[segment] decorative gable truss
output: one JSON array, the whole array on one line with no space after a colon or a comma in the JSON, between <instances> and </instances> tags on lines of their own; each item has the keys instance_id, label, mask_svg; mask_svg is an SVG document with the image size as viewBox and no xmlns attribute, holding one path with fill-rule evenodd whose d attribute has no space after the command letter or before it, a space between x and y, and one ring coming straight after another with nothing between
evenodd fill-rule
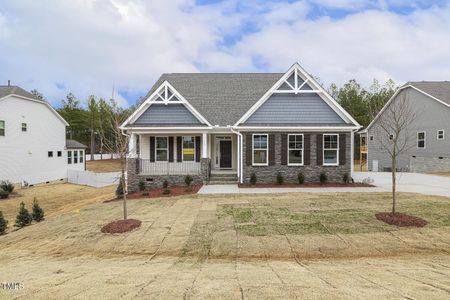
<instances>
[{"instance_id":1,"label":"decorative gable truss","mask_svg":"<svg viewBox=\"0 0 450 300\"><path fill-rule=\"evenodd\" d=\"M326 102L330 107L345 123L354 125L354 126L359 128L361 127L357 121L336 102L317 81L313 78L296 62L278 81L274 86L261 97L241 118L234 126L239 126L246 122L272 95L279 94L316 94Z\"/></svg>"},{"instance_id":2,"label":"decorative gable truss","mask_svg":"<svg viewBox=\"0 0 450 300\"><path fill-rule=\"evenodd\" d=\"M146 111L153 105L180 105L184 105L191 114L201 123L209 127L212 127L210 123L183 97L168 81L165 81L156 91L149 96L121 126L121 129L125 129L127 125L133 124Z\"/></svg>"}]
</instances>

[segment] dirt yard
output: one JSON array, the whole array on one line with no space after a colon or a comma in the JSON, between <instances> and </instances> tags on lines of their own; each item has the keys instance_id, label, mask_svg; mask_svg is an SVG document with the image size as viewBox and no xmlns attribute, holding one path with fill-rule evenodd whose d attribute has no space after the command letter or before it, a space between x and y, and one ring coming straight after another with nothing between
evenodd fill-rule
<instances>
[{"instance_id":1,"label":"dirt yard","mask_svg":"<svg viewBox=\"0 0 450 300\"><path fill-rule=\"evenodd\" d=\"M439 176L450 177L450 172L433 172L435 173L430 173L430 174Z\"/></svg>"},{"instance_id":2,"label":"dirt yard","mask_svg":"<svg viewBox=\"0 0 450 300\"><path fill-rule=\"evenodd\" d=\"M65 183L66 184L53 184L37 186L29 188L16 190L20 197L0 200L0 210L8 221L10 226L14 225L15 218L19 209L20 202L23 201L30 213L34 197L43 209L47 217L48 217L77 209L90 204L103 201L114 197L115 187L111 186L96 189L96 188Z\"/></svg>"},{"instance_id":3,"label":"dirt yard","mask_svg":"<svg viewBox=\"0 0 450 300\"><path fill-rule=\"evenodd\" d=\"M228 298L373 299L377 298L448 299L450 295L450 198L425 196L414 194L399 194L398 211L419 216L430 222L428 226L418 229L408 229L389 226L375 219L374 213L388 210L390 206L389 195L383 193L361 194L354 193L234 195L193 195L170 198L129 201L129 217L143 221L141 227L121 236L100 233L101 226L122 216L122 202L97 203L81 208L80 213L68 212L27 228L0 237L0 282L20 282L23 288L19 290L0 290L0 297L23 298L32 295L37 298L188 298Z\"/></svg>"},{"instance_id":4,"label":"dirt yard","mask_svg":"<svg viewBox=\"0 0 450 300\"><path fill-rule=\"evenodd\" d=\"M118 159L107 159L105 160L86 161L86 166L87 170L92 172L99 173L113 172L117 172L121 170L120 160Z\"/></svg>"}]
</instances>

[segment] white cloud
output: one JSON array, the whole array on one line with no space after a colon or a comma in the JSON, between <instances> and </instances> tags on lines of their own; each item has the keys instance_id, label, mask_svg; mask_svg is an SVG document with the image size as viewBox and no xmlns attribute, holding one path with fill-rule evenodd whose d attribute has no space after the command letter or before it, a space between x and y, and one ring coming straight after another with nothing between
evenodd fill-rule
<instances>
[{"instance_id":1,"label":"white cloud","mask_svg":"<svg viewBox=\"0 0 450 300\"><path fill-rule=\"evenodd\" d=\"M445 80L450 78L450 41L448 37L450 26L450 7L419 9L409 15L400 15L384 10L356 11L342 19L323 17L308 19L314 0L289 3L232 0L211 5L196 6L193 0L152 0L119 0L35 1L17 0L0 3L0 84L8 79L28 89L36 88L43 92L54 105L70 91L83 100L92 94L106 98L110 97L113 83L120 90L145 93L162 72L183 72L284 71L295 61L299 61L309 71L320 78L327 85L333 82L342 83L353 77L367 85L374 77L381 80L392 78L400 83L409 80ZM345 0L339 1L317 0L322 6L347 7L367 7L363 0ZM237 41L230 45L227 39ZM400 0L390 0L388 5Z\"/></svg>"}]
</instances>

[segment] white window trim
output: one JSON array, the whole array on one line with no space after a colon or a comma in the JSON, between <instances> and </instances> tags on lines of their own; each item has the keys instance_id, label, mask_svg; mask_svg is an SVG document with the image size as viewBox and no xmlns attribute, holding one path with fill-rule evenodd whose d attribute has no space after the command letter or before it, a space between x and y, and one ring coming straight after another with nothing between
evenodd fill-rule
<instances>
[{"instance_id":1,"label":"white window trim","mask_svg":"<svg viewBox=\"0 0 450 300\"><path fill-rule=\"evenodd\" d=\"M68 155L67 157L68 161L68 164L73 164L72 151L70 150L67 151ZM69 159L70 157L70 161L69 163Z\"/></svg>"},{"instance_id":2,"label":"white window trim","mask_svg":"<svg viewBox=\"0 0 450 300\"><path fill-rule=\"evenodd\" d=\"M73 159L73 164L77 164L81 163L79 162L78 151L78 150L74 150L73 152L73 156L72 161ZM75 159L76 157L76 161L75 163Z\"/></svg>"},{"instance_id":3,"label":"white window trim","mask_svg":"<svg viewBox=\"0 0 450 300\"><path fill-rule=\"evenodd\" d=\"M417 136L416 143L417 149L426 149L426 131L419 131L417 132ZM424 141L424 147L419 147L419 141L422 141L420 140L419 139L419 134L422 133L424 134L423 143Z\"/></svg>"},{"instance_id":4,"label":"white window trim","mask_svg":"<svg viewBox=\"0 0 450 300\"><path fill-rule=\"evenodd\" d=\"M186 137L193 137L194 139L194 159L192 160L188 160L185 162L196 162L196 136L194 135L184 135L186 136L182 136L181 150L181 154L182 162L184 162L184 143L183 138Z\"/></svg>"},{"instance_id":5,"label":"white window trim","mask_svg":"<svg viewBox=\"0 0 450 300\"><path fill-rule=\"evenodd\" d=\"M84 163L85 158L84 155L84 150L80 150L77 152L79 152L78 156L79 155L78 159L79 163Z\"/></svg>"},{"instance_id":6,"label":"white window trim","mask_svg":"<svg viewBox=\"0 0 450 300\"><path fill-rule=\"evenodd\" d=\"M155 156L155 162L168 162L169 160L169 141L168 136L155 136L155 148L154 152ZM157 157L157 150L166 150L167 152L167 159L165 160L158 160ZM165 148L157 148L157 138L166 138L166 143L167 147Z\"/></svg>"},{"instance_id":7,"label":"white window trim","mask_svg":"<svg viewBox=\"0 0 450 300\"><path fill-rule=\"evenodd\" d=\"M323 166L339 166L339 134L323 134L322 148L323 148L322 154ZM327 149L325 149L325 136L337 136L337 148ZM325 163L325 154L324 156L325 150L336 150L337 160L336 158L336 163Z\"/></svg>"},{"instance_id":8,"label":"white window trim","mask_svg":"<svg viewBox=\"0 0 450 300\"><path fill-rule=\"evenodd\" d=\"M437 140L445 140L445 130L441 129L443 130L437 130ZM439 138L440 132L442 132L442 138Z\"/></svg>"},{"instance_id":9,"label":"white window trim","mask_svg":"<svg viewBox=\"0 0 450 300\"><path fill-rule=\"evenodd\" d=\"M0 120L1 123L2 121L3 125L3 129L2 127L3 131L3 135L0 135L1 136L6 136L6 121L4 120Z\"/></svg>"},{"instance_id":10,"label":"white window trim","mask_svg":"<svg viewBox=\"0 0 450 300\"><path fill-rule=\"evenodd\" d=\"M268 166L269 160L269 135L267 134L263 134L255 133L253 134L252 135L252 165L255 166ZM260 136L266 136L267 140L266 151L267 155L266 159L266 163L255 163L254 160L254 150L255 152L254 145L254 137L255 135ZM256 150L265 150L262 148L258 149Z\"/></svg>"},{"instance_id":11,"label":"white window trim","mask_svg":"<svg viewBox=\"0 0 450 300\"><path fill-rule=\"evenodd\" d=\"M290 166L303 166L304 164L304 134L288 134L287 143L287 165ZM300 149L290 149L289 146L289 137L292 136L298 136L298 135L302 136L302 148ZM290 150L301 150L302 152L302 163L290 163Z\"/></svg>"}]
</instances>

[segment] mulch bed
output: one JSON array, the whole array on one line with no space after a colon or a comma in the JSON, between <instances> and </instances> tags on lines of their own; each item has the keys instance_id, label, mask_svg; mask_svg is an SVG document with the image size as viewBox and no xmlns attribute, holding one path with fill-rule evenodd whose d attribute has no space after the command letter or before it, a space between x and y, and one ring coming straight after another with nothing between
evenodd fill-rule
<instances>
[{"instance_id":1,"label":"mulch bed","mask_svg":"<svg viewBox=\"0 0 450 300\"><path fill-rule=\"evenodd\" d=\"M281 185L279 185L275 183L261 183L251 184L247 183L243 184L239 184L240 189L241 188L294 188L292 187L299 188L312 188L335 187L374 187L373 185L364 183L358 183L327 183L323 184L319 183L305 183L301 184L295 183L285 183Z\"/></svg>"},{"instance_id":2,"label":"mulch bed","mask_svg":"<svg viewBox=\"0 0 450 300\"><path fill-rule=\"evenodd\" d=\"M195 194L199 191L202 186L201 184L197 185L193 185L189 188L185 186L175 186L169 187L170 193L168 194L164 194L164 188L153 188L146 190L148 191L131 193L127 195L127 200L143 199L148 198L171 197L185 195ZM116 201L120 201L123 199L114 199L107 200L103 202L105 203Z\"/></svg>"},{"instance_id":3,"label":"mulch bed","mask_svg":"<svg viewBox=\"0 0 450 300\"><path fill-rule=\"evenodd\" d=\"M401 227L423 227L429 223L425 220L421 218L404 214L400 213L395 213L395 214L384 212L380 213L375 214L375 215L377 219L390 225L395 225Z\"/></svg>"},{"instance_id":4,"label":"mulch bed","mask_svg":"<svg viewBox=\"0 0 450 300\"><path fill-rule=\"evenodd\" d=\"M118 233L123 233L131 231L141 226L141 222L140 220L132 219L129 219L125 220L120 220L114 221L105 225L101 228L101 232L104 233L111 233L109 234Z\"/></svg>"}]
</instances>

